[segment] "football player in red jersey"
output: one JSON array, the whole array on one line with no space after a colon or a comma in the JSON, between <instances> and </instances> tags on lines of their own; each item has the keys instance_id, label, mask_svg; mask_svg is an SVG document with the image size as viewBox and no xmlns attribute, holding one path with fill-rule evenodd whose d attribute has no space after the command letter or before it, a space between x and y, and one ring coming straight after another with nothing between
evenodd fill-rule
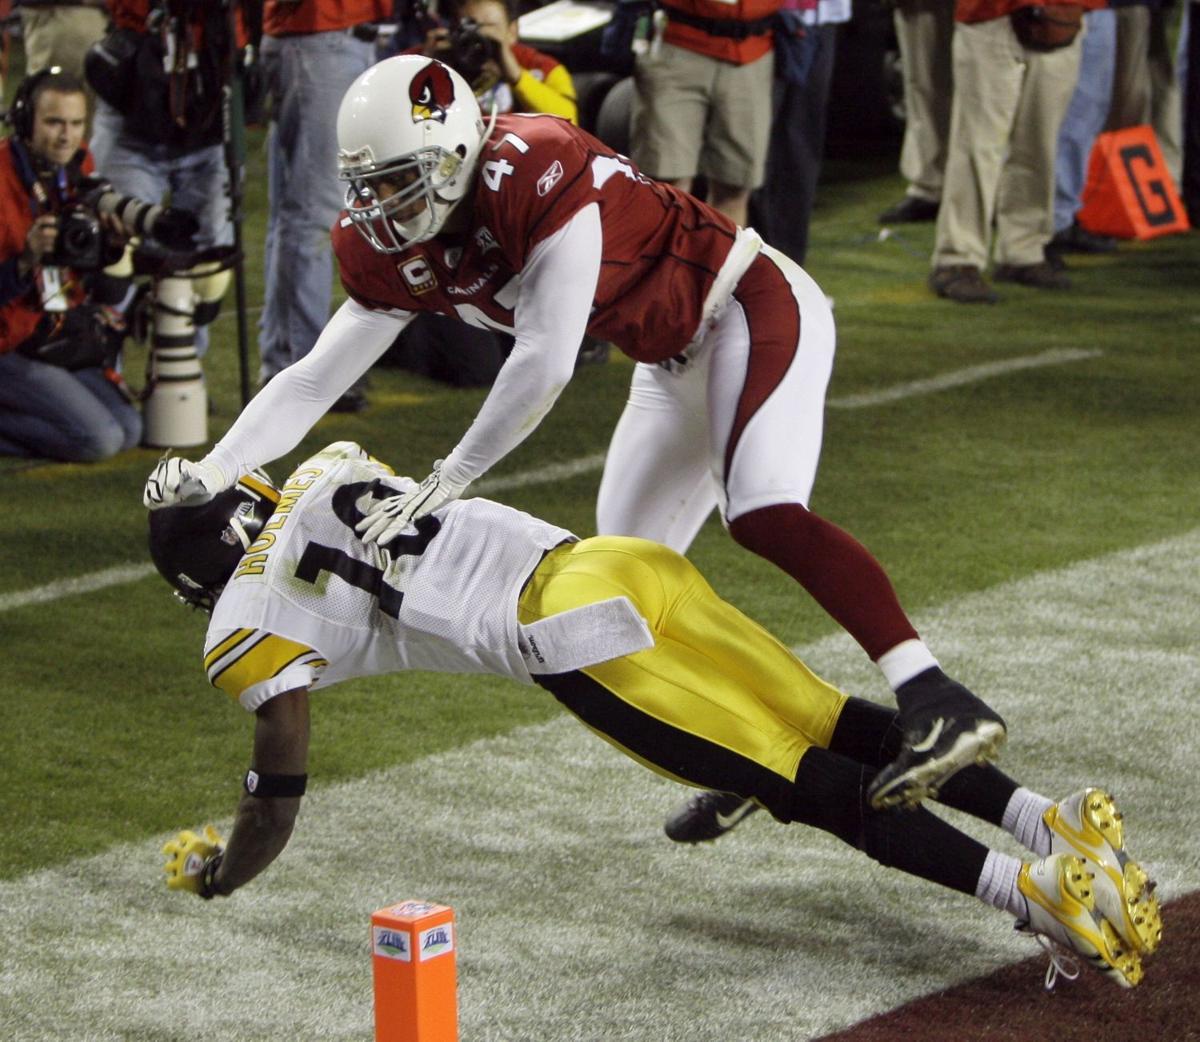
<instances>
[{"instance_id":1,"label":"football player in red jersey","mask_svg":"<svg viewBox=\"0 0 1200 1042\"><path fill-rule=\"evenodd\" d=\"M347 92L338 115L339 175L349 184L346 210L333 229L334 246L348 296L309 355L280 374L248 406L226 435L202 461L163 460L146 485L148 507L205 500L246 472L291 451L336 398L379 357L414 314L427 309L514 335L515 345L470 429L416 490L381 501L358 527L364 541L383 543L462 491L529 435L572 376L578 344L585 332L614 344L637 361L631 396L609 449L597 510L600 533L639 535L684 551L715 505L736 541L790 573L864 647L896 692L903 738L900 755L871 784L875 806L919 802L963 766L992 757L1006 736L1001 717L942 670L907 618L882 567L859 542L807 509L820 449L825 391L833 361L835 329L824 293L799 266L691 195L645 177L626 159L577 127L552 116L508 114L484 120L467 82L445 65L424 56L398 56L368 69Z\"/></svg>"}]
</instances>

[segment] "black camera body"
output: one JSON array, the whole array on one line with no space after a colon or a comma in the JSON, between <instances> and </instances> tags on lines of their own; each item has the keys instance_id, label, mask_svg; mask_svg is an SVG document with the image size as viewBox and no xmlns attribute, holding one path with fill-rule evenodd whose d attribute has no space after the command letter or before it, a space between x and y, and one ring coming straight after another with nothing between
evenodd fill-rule
<instances>
[{"instance_id":1,"label":"black camera body","mask_svg":"<svg viewBox=\"0 0 1200 1042\"><path fill-rule=\"evenodd\" d=\"M112 243L100 219L104 215L116 216L130 233L152 239L165 248L183 251L194 249L199 220L189 211L148 203L133 197L119 195L107 181L95 176L84 178L78 186L76 199L60 212L58 232L52 254L43 263L73 268L79 271L96 271L116 262L123 254L123 245Z\"/></svg>"},{"instance_id":2,"label":"black camera body","mask_svg":"<svg viewBox=\"0 0 1200 1042\"><path fill-rule=\"evenodd\" d=\"M114 257L105 232L95 211L80 201L72 204L59 214L58 230L52 254L44 258L43 263L66 267L86 272L99 270L119 259L121 252L118 248Z\"/></svg>"},{"instance_id":3,"label":"black camera body","mask_svg":"<svg viewBox=\"0 0 1200 1042\"><path fill-rule=\"evenodd\" d=\"M448 48L443 60L473 86L479 81L485 62L501 60L497 41L483 34L475 20L470 18L461 18L449 29Z\"/></svg>"}]
</instances>

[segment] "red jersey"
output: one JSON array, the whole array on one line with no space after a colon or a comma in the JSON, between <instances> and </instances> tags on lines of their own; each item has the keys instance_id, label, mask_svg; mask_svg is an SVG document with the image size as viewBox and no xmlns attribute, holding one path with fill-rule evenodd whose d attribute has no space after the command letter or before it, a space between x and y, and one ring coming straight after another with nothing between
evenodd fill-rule
<instances>
[{"instance_id":1,"label":"red jersey","mask_svg":"<svg viewBox=\"0 0 1200 1042\"><path fill-rule=\"evenodd\" d=\"M957 0L955 14L956 22L973 23L988 21L1007 16L1019 8L1037 4L1040 0ZM1076 0L1086 10L1100 9L1110 5L1108 0Z\"/></svg>"},{"instance_id":2,"label":"red jersey","mask_svg":"<svg viewBox=\"0 0 1200 1042\"><path fill-rule=\"evenodd\" d=\"M756 61L772 50L773 42L772 28L762 25L782 7L782 0L671 0L664 4L667 15L667 22L663 37L664 42L711 57L739 65ZM761 27L751 35L741 38L711 33L695 25L685 23L680 17L688 15L734 26L738 23L758 23Z\"/></svg>"},{"instance_id":3,"label":"red jersey","mask_svg":"<svg viewBox=\"0 0 1200 1042\"><path fill-rule=\"evenodd\" d=\"M279 36L343 30L359 24L391 20L393 13L392 0L265 0L263 31L267 36Z\"/></svg>"},{"instance_id":4,"label":"red jersey","mask_svg":"<svg viewBox=\"0 0 1200 1042\"><path fill-rule=\"evenodd\" d=\"M603 239L599 278L587 327L590 334L613 343L637 361L656 362L675 357L691 342L701 324L703 304L734 242L737 228L729 219L688 194L646 177L629 161L586 132L554 116L507 114L499 117L479 156L469 229L461 236L442 235L393 256L376 253L343 214L333 227L333 242L346 292L366 307L440 312L478 326L513 330L520 274L535 246L565 226L574 215L591 204L598 205Z\"/></svg>"},{"instance_id":5,"label":"red jersey","mask_svg":"<svg viewBox=\"0 0 1200 1042\"><path fill-rule=\"evenodd\" d=\"M147 20L151 11L151 0L109 0L109 10L113 25L117 28L130 29L140 33L148 33ZM196 33L194 44L198 47L203 45L204 23L209 12L199 6L191 15L191 23ZM237 20L238 46L245 46L248 42L244 12L239 8L237 12Z\"/></svg>"}]
</instances>

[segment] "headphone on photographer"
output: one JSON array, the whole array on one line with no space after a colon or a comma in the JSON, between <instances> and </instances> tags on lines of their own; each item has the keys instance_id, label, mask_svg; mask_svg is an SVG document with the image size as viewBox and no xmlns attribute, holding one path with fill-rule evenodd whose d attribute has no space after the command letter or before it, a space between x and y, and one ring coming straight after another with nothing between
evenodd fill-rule
<instances>
[{"instance_id":1,"label":"headphone on photographer","mask_svg":"<svg viewBox=\"0 0 1200 1042\"><path fill-rule=\"evenodd\" d=\"M30 74L21 82L16 91L11 105L5 117L15 135L25 142L32 138L37 91L48 78L64 73L60 66L49 66Z\"/></svg>"}]
</instances>

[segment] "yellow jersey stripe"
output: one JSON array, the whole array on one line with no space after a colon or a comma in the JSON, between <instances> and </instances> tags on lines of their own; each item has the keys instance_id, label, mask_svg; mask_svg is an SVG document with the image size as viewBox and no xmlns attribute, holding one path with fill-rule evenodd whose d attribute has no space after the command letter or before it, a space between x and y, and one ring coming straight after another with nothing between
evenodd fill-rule
<instances>
[{"instance_id":1,"label":"yellow jersey stripe","mask_svg":"<svg viewBox=\"0 0 1200 1042\"><path fill-rule=\"evenodd\" d=\"M316 653L305 645L271 634L266 634L243 653L229 662L220 670L210 676L210 681L214 686L236 697L253 685L274 677L298 660Z\"/></svg>"},{"instance_id":2,"label":"yellow jersey stripe","mask_svg":"<svg viewBox=\"0 0 1200 1042\"><path fill-rule=\"evenodd\" d=\"M252 629L243 628L236 631L216 646L205 656L204 661L205 671L209 670L217 660L229 652L256 632Z\"/></svg>"}]
</instances>

